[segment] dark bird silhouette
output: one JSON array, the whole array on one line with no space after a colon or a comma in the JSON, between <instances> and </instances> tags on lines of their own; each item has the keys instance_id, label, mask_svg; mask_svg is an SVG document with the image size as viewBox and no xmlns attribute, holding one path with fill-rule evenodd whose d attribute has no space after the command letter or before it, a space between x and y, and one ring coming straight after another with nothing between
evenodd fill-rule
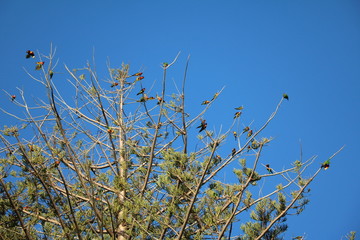
<instances>
[{"instance_id":1,"label":"dark bird silhouette","mask_svg":"<svg viewBox=\"0 0 360 240\"><path fill-rule=\"evenodd\" d=\"M207 125L206 120L205 119L201 121L201 124L196 128L200 128L199 132L200 132L206 129Z\"/></svg>"},{"instance_id":2,"label":"dark bird silhouette","mask_svg":"<svg viewBox=\"0 0 360 240\"><path fill-rule=\"evenodd\" d=\"M145 92L146 88L142 88L137 94L138 95L143 94Z\"/></svg>"},{"instance_id":3,"label":"dark bird silhouette","mask_svg":"<svg viewBox=\"0 0 360 240\"><path fill-rule=\"evenodd\" d=\"M234 147L232 150L232 155L233 157L236 153L236 149Z\"/></svg>"},{"instance_id":4,"label":"dark bird silhouette","mask_svg":"<svg viewBox=\"0 0 360 240\"><path fill-rule=\"evenodd\" d=\"M289 100L289 96L285 93L284 92L283 97L284 99Z\"/></svg>"},{"instance_id":5,"label":"dark bird silhouette","mask_svg":"<svg viewBox=\"0 0 360 240\"><path fill-rule=\"evenodd\" d=\"M266 166L267 171L271 174L273 173L272 167L271 169L269 164L264 165Z\"/></svg>"},{"instance_id":6,"label":"dark bird silhouette","mask_svg":"<svg viewBox=\"0 0 360 240\"><path fill-rule=\"evenodd\" d=\"M29 50L25 52L27 53L26 58L31 58L29 57L34 58L35 58L35 55L33 51Z\"/></svg>"}]
</instances>

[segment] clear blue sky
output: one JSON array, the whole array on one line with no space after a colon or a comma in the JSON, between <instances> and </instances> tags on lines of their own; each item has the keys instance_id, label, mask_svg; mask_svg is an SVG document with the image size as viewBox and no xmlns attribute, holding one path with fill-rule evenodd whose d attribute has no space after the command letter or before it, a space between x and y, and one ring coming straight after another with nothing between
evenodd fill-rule
<instances>
[{"instance_id":1,"label":"clear blue sky","mask_svg":"<svg viewBox=\"0 0 360 240\"><path fill-rule=\"evenodd\" d=\"M267 152L273 167L281 170L299 157L299 143L301 139L305 159L318 154L314 169L342 146L346 145L345 149L335 158L327 171L322 171L311 187L310 203L302 215L288 218L290 227L284 239L305 233L308 239L339 239L353 229L360 233L359 143L360 103L360 2L356 0L310 0L276 1L272 0L254 1L148 1L144 0L134 1L20 1L0 1L0 34L1 48L0 69L1 88L16 95L16 87L22 88L30 96L38 96L36 84L27 77L22 68L33 69L33 62L25 59L25 51L30 49L48 53L51 41L57 48L60 69L65 62L70 68L83 67L94 51L99 72L105 68L108 57L115 68L123 62L130 63L134 71L143 70L149 82L161 79L160 62L171 61L180 50L180 59L171 72L171 78L178 82L182 80L186 57L191 54L187 86L188 106L193 113L201 109L200 102L211 97L218 90L225 86L224 92L206 115L209 129L219 129L222 123L224 128L232 122L233 107L245 105L243 121L248 123L254 120L254 126L259 127L274 109L284 91L290 95L290 101L284 103L275 119L265 133L276 138ZM9 110L12 106L6 95L1 93L0 106ZM1 114L1 123L10 125L11 120ZM58 80L65 81L65 73Z\"/></svg>"}]
</instances>

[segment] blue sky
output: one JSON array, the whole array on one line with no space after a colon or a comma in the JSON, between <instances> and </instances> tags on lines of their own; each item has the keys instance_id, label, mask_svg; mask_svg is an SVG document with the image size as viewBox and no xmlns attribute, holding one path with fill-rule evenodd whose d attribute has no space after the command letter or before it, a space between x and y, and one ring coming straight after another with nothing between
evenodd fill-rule
<instances>
[{"instance_id":1,"label":"blue sky","mask_svg":"<svg viewBox=\"0 0 360 240\"><path fill-rule=\"evenodd\" d=\"M70 69L84 66L94 52L98 71L105 71L108 58L114 67L120 66L122 62L129 63L134 71L142 70L149 82L162 80L160 63L169 62L181 51L179 61L170 71L170 77L180 84L187 56L191 55L186 89L189 111L195 113L202 109L201 101L211 98L214 93L224 87L224 91L206 115L209 130L231 125L234 107L245 105L243 117L245 124L254 121L253 126L259 128L271 113L285 91L290 95L290 101L283 104L276 118L264 133L275 138L266 156L272 159L272 167L281 169L299 158L300 141L305 159L317 154L317 163L324 161L345 144L345 149L333 160L330 169L322 172L311 186L310 203L302 215L289 218L289 229L284 239L304 233L308 239L339 239L353 229L360 232L360 223L358 216L360 212L359 162L360 75L360 2L355 0L339 1L332 0L252 1L144 1L29 1L0 1L0 32L1 49L0 70L1 88L16 95L16 87L23 89L30 96L40 95L40 87L28 78L22 68L33 69L33 61L25 61L25 51L30 49L48 53L51 42L57 49L60 69L66 63ZM8 109L12 106L6 95L1 93L0 107ZM1 125L11 125L11 119L1 114ZM66 75L60 73L58 79L65 79Z\"/></svg>"}]
</instances>

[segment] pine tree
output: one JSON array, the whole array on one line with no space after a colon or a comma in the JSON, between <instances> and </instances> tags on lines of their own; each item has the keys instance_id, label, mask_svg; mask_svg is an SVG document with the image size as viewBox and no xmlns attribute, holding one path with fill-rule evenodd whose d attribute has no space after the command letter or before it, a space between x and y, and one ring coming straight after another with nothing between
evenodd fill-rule
<instances>
[{"instance_id":1,"label":"pine tree","mask_svg":"<svg viewBox=\"0 0 360 240\"><path fill-rule=\"evenodd\" d=\"M196 127L201 124L205 114L221 93L217 92L196 117L190 117L185 108L185 87L187 62L181 91L175 94L167 92L167 75L179 56L170 63L162 63L163 77L160 89L146 91L137 96L138 90L151 85L146 82L146 73L141 73L141 78L125 63L119 68L108 68L109 78L104 81L89 63L85 68L70 70L66 65L63 72L67 72L74 93L73 97L65 97L61 92L58 83L67 79L60 74L52 75L55 70L53 51L45 58L48 64L29 76L43 85L47 95L47 100L37 101L35 106L31 106L24 92L20 91L20 97L12 104L23 109L26 116L15 116L20 124L3 128L1 136L0 219L0 235L8 239L204 239L223 239L227 237L237 237L241 239L280 239L287 228L286 217L289 213L301 213L308 201L307 196L308 186L322 169L320 168L308 178L308 167L314 162L315 158L287 163L288 168L268 174L266 168L262 167L261 154L273 138L261 136L262 132L274 118L283 102L282 96L273 114L256 130L252 127L250 136L240 125L241 118L233 118L234 112L228 113L234 124L224 133L204 129L199 133ZM238 168L233 170L236 181L225 181L218 177L233 162L238 162ZM273 179L267 194L258 195L258 183L267 178ZM226 150L225 138L232 137L235 130L237 134L237 145L233 152ZM242 234L235 233L233 226L241 221ZM198 137L197 148L190 146ZM248 210L252 210L249 220Z\"/></svg>"}]
</instances>

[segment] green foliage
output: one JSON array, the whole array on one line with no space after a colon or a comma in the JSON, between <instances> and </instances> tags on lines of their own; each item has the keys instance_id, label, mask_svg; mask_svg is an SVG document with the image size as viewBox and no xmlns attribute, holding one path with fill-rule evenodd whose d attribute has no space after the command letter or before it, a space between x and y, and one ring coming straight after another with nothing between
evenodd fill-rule
<instances>
[{"instance_id":1,"label":"green foliage","mask_svg":"<svg viewBox=\"0 0 360 240\"><path fill-rule=\"evenodd\" d=\"M255 221L246 223L241 225L241 229L246 233L240 238L245 240L249 239L254 239L262 233L270 222L274 219L274 217L280 214L284 208L284 197L282 194L278 194L279 201L272 200L268 198L263 199L256 205L255 210L251 211L250 217ZM286 218L283 218L269 230L265 234L262 239L269 240L273 239L275 240L282 239L281 234L287 230L288 226L285 224Z\"/></svg>"}]
</instances>

